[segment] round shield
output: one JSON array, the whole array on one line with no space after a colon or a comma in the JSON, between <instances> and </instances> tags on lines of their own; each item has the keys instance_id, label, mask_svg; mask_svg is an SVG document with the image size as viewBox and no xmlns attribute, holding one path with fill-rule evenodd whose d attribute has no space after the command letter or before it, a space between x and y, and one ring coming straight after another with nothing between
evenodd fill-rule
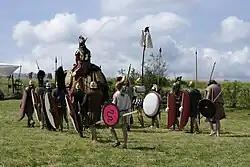
<instances>
[{"instance_id":1,"label":"round shield","mask_svg":"<svg viewBox=\"0 0 250 167\"><path fill-rule=\"evenodd\" d=\"M103 108L103 115L102 113L103 121L104 123L109 126L115 126L119 121L120 115L119 110L115 104L106 104Z\"/></svg>"},{"instance_id":2,"label":"round shield","mask_svg":"<svg viewBox=\"0 0 250 167\"><path fill-rule=\"evenodd\" d=\"M198 104L199 110L202 115L207 118L211 118L215 115L216 111L215 105L214 104L211 100L207 99L202 99Z\"/></svg>"},{"instance_id":3,"label":"round shield","mask_svg":"<svg viewBox=\"0 0 250 167\"><path fill-rule=\"evenodd\" d=\"M148 94L147 94L143 101L143 110L146 116L149 117L153 117L158 114L159 104L160 106L160 101L159 97L156 93L152 92Z\"/></svg>"}]
</instances>

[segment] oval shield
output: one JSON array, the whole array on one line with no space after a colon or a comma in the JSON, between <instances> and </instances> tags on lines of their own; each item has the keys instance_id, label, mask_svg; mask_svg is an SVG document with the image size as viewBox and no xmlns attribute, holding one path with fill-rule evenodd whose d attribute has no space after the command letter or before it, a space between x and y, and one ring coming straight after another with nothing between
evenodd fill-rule
<instances>
[{"instance_id":1,"label":"oval shield","mask_svg":"<svg viewBox=\"0 0 250 167\"><path fill-rule=\"evenodd\" d=\"M215 115L216 111L215 105L214 104L211 100L207 99L202 99L199 103L198 105L200 113L205 117L207 118L211 118Z\"/></svg>"},{"instance_id":2,"label":"oval shield","mask_svg":"<svg viewBox=\"0 0 250 167\"><path fill-rule=\"evenodd\" d=\"M153 117L158 114L159 110L160 102L159 96L156 93L152 92L148 94L147 94L144 99L143 102L143 110L146 116L151 118L152 117Z\"/></svg>"},{"instance_id":3,"label":"oval shield","mask_svg":"<svg viewBox=\"0 0 250 167\"><path fill-rule=\"evenodd\" d=\"M104 123L109 126L116 126L114 125L118 124L120 116L119 110L115 104L108 104L104 106L103 109L103 115L102 113L103 121Z\"/></svg>"}]
</instances>

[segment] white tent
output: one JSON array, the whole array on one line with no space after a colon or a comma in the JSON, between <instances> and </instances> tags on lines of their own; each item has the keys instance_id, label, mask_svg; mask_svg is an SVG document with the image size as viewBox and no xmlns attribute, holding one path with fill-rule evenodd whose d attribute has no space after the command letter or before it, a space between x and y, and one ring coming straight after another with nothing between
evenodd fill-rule
<instances>
[{"instance_id":1,"label":"white tent","mask_svg":"<svg viewBox=\"0 0 250 167\"><path fill-rule=\"evenodd\" d=\"M19 67L22 67L19 65L15 65L3 63L0 63L0 76L9 76L13 74Z\"/></svg>"}]
</instances>

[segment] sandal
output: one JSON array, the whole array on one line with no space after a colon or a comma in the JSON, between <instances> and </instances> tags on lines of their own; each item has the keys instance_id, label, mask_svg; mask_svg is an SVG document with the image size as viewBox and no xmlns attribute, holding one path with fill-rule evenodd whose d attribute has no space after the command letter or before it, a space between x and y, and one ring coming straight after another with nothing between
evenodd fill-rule
<instances>
[{"instance_id":1,"label":"sandal","mask_svg":"<svg viewBox=\"0 0 250 167\"><path fill-rule=\"evenodd\" d=\"M113 146L112 144L112 147L118 147L120 144L120 142L116 142Z\"/></svg>"}]
</instances>

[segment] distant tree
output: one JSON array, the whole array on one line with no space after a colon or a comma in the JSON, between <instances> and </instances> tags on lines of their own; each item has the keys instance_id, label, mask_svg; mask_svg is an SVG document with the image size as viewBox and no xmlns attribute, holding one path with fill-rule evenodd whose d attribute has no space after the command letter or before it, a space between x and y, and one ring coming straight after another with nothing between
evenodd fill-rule
<instances>
[{"instance_id":1,"label":"distant tree","mask_svg":"<svg viewBox=\"0 0 250 167\"><path fill-rule=\"evenodd\" d=\"M131 68L130 74L129 79L130 77L130 82L132 83L136 82L134 81L139 78L140 77L141 77L140 73L139 72L134 69L136 68Z\"/></svg>"},{"instance_id":2,"label":"distant tree","mask_svg":"<svg viewBox=\"0 0 250 167\"><path fill-rule=\"evenodd\" d=\"M121 75L125 75L126 70L124 69L120 69L119 71L118 69L118 74Z\"/></svg>"},{"instance_id":3,"label":"distant tree","mask_svg":"<svg viewBox=\"0 0 250 167\"><path fill-rule=\"evenodd\" d=\"M146 61L145 65L144 69L145 67L144 79L145 77L144 83L147 89L150 89L153 84L157 84L159 81L159 86L162 87L169 86L170 84L170 82L167 76L167 63L162 56L162 55L159 54L155 55L153 53L149 56L151 57Z\"/></svg>"}]
</instances>

